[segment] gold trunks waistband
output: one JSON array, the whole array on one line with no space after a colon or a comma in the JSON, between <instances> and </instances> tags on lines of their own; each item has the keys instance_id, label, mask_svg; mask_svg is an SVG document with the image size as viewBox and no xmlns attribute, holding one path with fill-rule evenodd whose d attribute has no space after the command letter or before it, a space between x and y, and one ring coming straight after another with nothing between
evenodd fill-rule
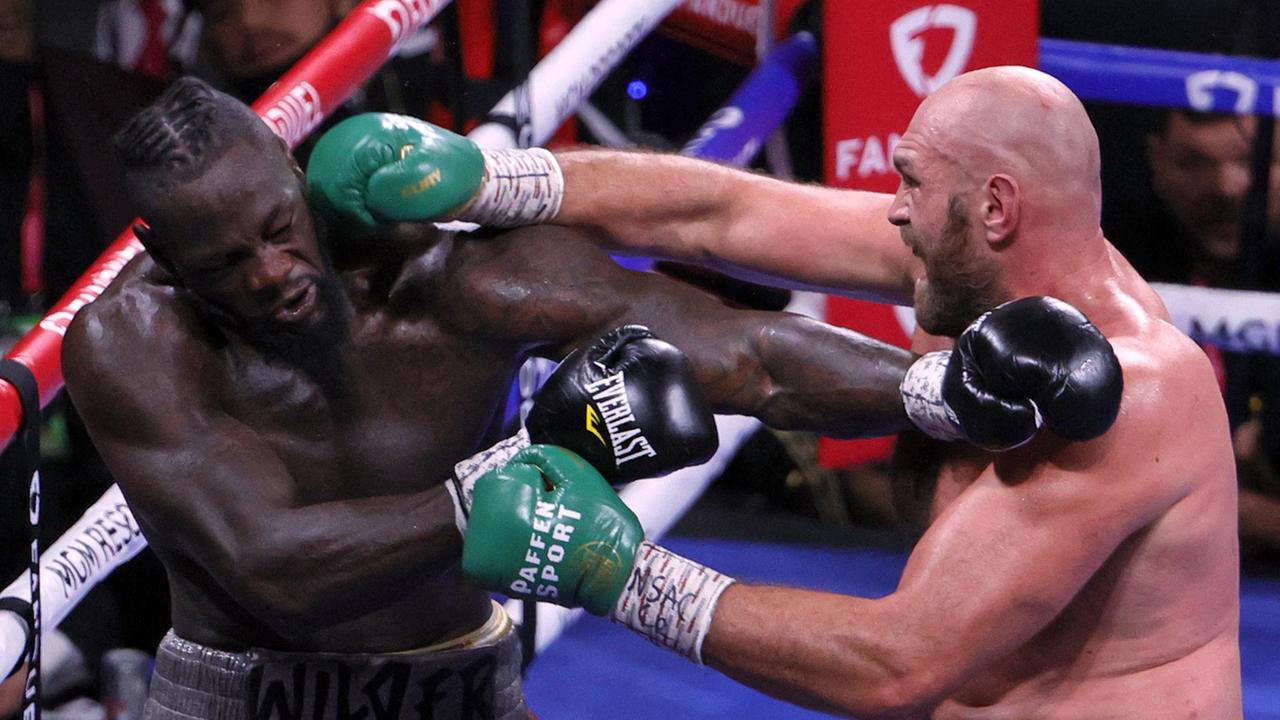
<instances>
[{"instance_id":1,"label":"gold trunks waistband","mask_svg":"<svg viewBox=\"0 0 1280 720\"><path fill-rule=\"evenodd\" d=\"M514 625L502 606L495 601L491 601L492 609L491 614L487 621L476 629L455 638L436 643L423 648L396 652L384 653L390 656L413 653L438 652L479 647L493 644L500 640L513 631Z\"/></svg>"}]
</instances>

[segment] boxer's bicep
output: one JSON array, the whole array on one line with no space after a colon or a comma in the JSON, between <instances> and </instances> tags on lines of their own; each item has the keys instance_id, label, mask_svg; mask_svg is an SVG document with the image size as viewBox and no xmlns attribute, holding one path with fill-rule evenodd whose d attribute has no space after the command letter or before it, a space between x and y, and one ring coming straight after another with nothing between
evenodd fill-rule
<instances>
[{"instance_id":1,"label":"boxer's bicep","mask_svg":"<svg viewBox=\"0 0 1280 720\"><path fill-rule=\"evenodd\" d=\"M892 195L783 182L756 176L735 199L734 221L709 240L706 256L717 259L713 266L750 280L778 279L786 287L824 291L901 304L910 304L916 261L887 217Z\"/></svg>"},{"instance_id":2,"label":"boxer's bicep","mask_svg":"<svg viewBox=\"0 0 1280 720\"><path fill-rule=\"evenodd\" d=\"M752 279L771 278L788 287L823 288L905 302L911 297L908 265L912 258L886 217L892 196L793 183L692 158L660 154L590 150L559 155L566 180L566 193L557 223L598 228L597 242L623 252L696 262Z\"/></svg>"},{"instance_id":3,"label":"boxer's bicep","mask_svg":"<svg viewBox=\"0 0 1280 720\"><path fill-rule=\"evenodd\" d=\"M88 312L71 326L64 344L64 370L69 390L91 436L153 544L193 560L234 591L252 553L260 552L280 511L295 502L295 484L278 456L259 436L211 405L203 379L206 375L174 326L160 323L150 329L163 339L135 336L131 327L107 307Z\"/></svg>"},{"instance_id":4,"label":"boxer's bicep","mask_svg":"<svg viewBox=\"0 0 1280 720\"><path fill-rule=\"evenodd\" d=\"M1154 434L1161 424L1139 409L1124 414L1108 434L1088 443L1065 444L1055 438L1044 438L999 460L949 503L934 521L911 553L898 590L891 596L895 615L920 643L915 648L940 664L944 676L938 680L944 691L952 690L989 662L1022 647L1075 602L1087 604L1092 579L1117 548L1181 498L1179 485L1165 480L1165 472L1178 449L1164 446Z\"/></svg>"},{"instance_id":5,"label":"boxer's bicep","mask_svg":"<svg viewBox=\"0 0 1280 720\"><path fill-rule=\"evenodd\" d=\"M280 458L258 435L233 419L222 417L201 417L167 439L135 437L107 456L108 461L129 468L129 478L121 477L121 486L132 504L136 496L146 515L157 516L170 542L176 542L184 553L224 572L247 566L246 560L268 546L273 526L296 501L296 484Z\"/></svg>"}]
</instances>

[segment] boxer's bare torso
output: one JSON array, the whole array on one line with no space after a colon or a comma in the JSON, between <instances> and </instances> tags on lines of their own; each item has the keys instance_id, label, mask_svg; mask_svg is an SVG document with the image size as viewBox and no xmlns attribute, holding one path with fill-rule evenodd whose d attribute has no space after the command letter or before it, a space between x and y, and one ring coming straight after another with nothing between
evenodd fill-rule
<instances>
[{"instance_id":1,"label":"boxer's bare torso","mask_svg":"<svg viewBox=\"0 0 1280 720\"><path fill-rule=\"evenodd\" d=\"M1000 456L907 434L899 442L898 503L923 530L894 593L873 599L736 583L722 594L703 652L710 665L753 687L796 703L855 717L1027 718L1237 718L1241 717L1236 476L1223 401L1205 354L1173 327L1159 298L1102 236L1101 154L1087 111L1064 84L1036 70L1005 67L966 72L924 99L893 153L901 181L894 196L781 182L684 158L621 155L602 151L561 154L567 192L556 223L602 228L612 248L700 262L750 278L776 277L790 284L914 306L919 322L947 336L1003 301L1046 294L1077 306L1111 340L1124 371L1125 390L1118 420L1104 436L1088 442L1065 443L1049 435ZM939 350L949 341L920 335L915 351Z\"/></svg>"},{"instance_id":2,"label":"boxer's bare torso","mask_svg":"<svg viewBox=\"0 0 1280 720\"><path fill-rule=\"evenodd\" d=\"M1110 339L1125 370L1126 390L1118 424L1090 450L1064 453L1044 440L999 457L970 448L917 441L903 447L900 462L905 497L923 498L925 520L937 527L982 520L963 516L982 507L979 494L1005 493L1067 513L1057 544L1088 544L1096 526L1102 535L1114 534L1116 518L1133 527L1052 622L1017 647L995 657L956 689L934 712L936 718L1239 718L1241 699L1238 639L1238 564L1234 460L1216 383L1202 351L1169 324L1165 307L1126 262L1111 250L1112 275L1081 282L1079 296L1066 298L1084 311ZM1029 582L1053 582L1052 576L1072 573L1050 543L1043 564ZM1058 497L1018 490L1022 482L1059 482ZM935 349L936 339L919 335L917 350ZM914 580L909 566L903 585Z\"/></svg>"},{"instance_id":3,"label":"boxer's bare torso","mask_svg":"<svg viewBox=\"0 0 1280 720\"><path fill-rule=\"evenodd\" d=\"M568 229L527 228L493 240L430 240L398 257L337 264L337 276L351 308L344 340L335 340L333 357L287 362L208 319L150 258L143 256L75 320L63 347L67 385L146 534L170 574L175 630L184 637L222 650L248 647L345 652L407 650L457 636L479 626L489 614L488 595L463 580L453 506L443 486L455 463L496 439L493 430L520 362L530 352L556 357L617 325L638 321L686 351L713 407L795 427L844 427L855 433L895 432L905 423L897 388L910 354L791 315L730 310L710 296L659 276L624 272L596 247ZM817 383L829 391L818 399L807 389Z\"/></svg>"},{"instance_id":4,"label":"boxer's bare torso","mask_svg":"<svg viewBox=\"0 0 1280 720\"><path fill-rule=\"evenodd\" d=\"M141 524L168 570L172 590L175 630L182 636L220 649L255 646L346 651L417 647L460 634L481 624L489 615L488 595L463 582L458 565L460 544L447 533L453 511L441 485L456 461L479 449L504 402L521 357L531 343L478 310L493 299L476 297L460 285L466 276L442 273L448 258L459 256L448 241L423 254L409 270L419 277L398 280L441 293L391 301L374 291L367 271L340 273L352 309L348 339L340 355L341 386L331 391L287 361L267 357L253 345L211 326L165 282L164 273L144 256L86 312L82 331L72 335L68 351L112 358L97 364L101 386L129 392L130 401L157 410L169 408L176 393L189 412L220 416L243 431L243 445L225 451L260 454L255 463L277 463L291 481L286 491L293 506L304 506L361 498L405 496L437 485L441 501L424 505L418 522L443 528L436 543L423 543L412 579L393 572L356 590L365 598L298 598L299 606L311 608L305 628L285 639L249 609L184 546L189 540L171 526L173 519L145 502L134 504ZM114 445L108 438L102 448L128 495L144 491L131 483L127 459L112 464ZM180 485L189 480L176 462L170 481ZM321 570L340 575L348 571L341 564ZM188 510L216 514L220 507ZM79 397L99 390L77 388Z\"/></svg>"}]
</instances>

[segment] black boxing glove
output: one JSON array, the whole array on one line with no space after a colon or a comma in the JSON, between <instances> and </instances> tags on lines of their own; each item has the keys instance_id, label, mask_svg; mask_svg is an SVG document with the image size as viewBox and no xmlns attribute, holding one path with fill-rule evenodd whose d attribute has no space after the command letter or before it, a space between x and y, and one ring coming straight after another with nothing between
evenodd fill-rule
<instances>
[{"instance_id":1,"label":"black boxing glove","mask_svg":"<svg viewBox=\"0 0 1280 720\"><path fill-rule=\"evenodd\" d=\"M654 337L645 326L629 325L615 329L587 347L570 354L535 395L526 423L532 443L553 444L570 449L591 463L609 482L616 484L662 475L708 460L718 447L718 436L712 414L707 407L688 360L678 348Z\"/></svg>"},{"instance_id":2,"label":"black boxing glove","mask_svg":"<svg viewBox=\"0 0 1280 720\"><path fill-rule=\"evenodd\" d=\"M475 482L485 473L505 464L520 450L532 444L554 444L571 450L591 463L610 483L619 484L662 475L705 461L718 449L718 432L689 362L679 349L655 337L642 325L621 326L566 357L535 395L523 428L516 434L457 464L448 488L455 501L456 519L464 534Z\"/></svg>"},{"instance_id":3,"label":"black boxing glove","mask_svg":"<svg viewBox=\"0 0 1280 720\"><path fill-rule=\"evenodd\" d=\"M961 334L951 352L928 353L913 364L902 384L904 403L911 420L930 436L944 440L963 440L990 450L1006 450L1030 441L1042 424L1069 441L1088 440L1102 435L1117 418L1123 386L1122 369L1108 340L1077 308L1051 297L1030 297L1008 302L981 316Z\"/></svg>"}]
</instances>

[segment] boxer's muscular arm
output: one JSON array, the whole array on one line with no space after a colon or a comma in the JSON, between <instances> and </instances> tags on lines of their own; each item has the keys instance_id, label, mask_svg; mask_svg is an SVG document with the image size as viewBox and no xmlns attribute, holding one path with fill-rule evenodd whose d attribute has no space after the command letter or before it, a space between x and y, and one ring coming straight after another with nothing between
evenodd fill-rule
<instances>
[{"instance_id":1,"label":"boxer's muscular arm","mask_svg":"<svg viewBox=\"0 0 1280 720\"><path fill-rule=\"evenodd\" d=\"M153 544L194 561L257 618L287 638L301 627L360 615L377 602L367 588L423 580L457 561L461 543L453 523L452 503L442 486L418 493L304 505L299 502L295 481L278 456L257 433L215 407L201 381L203 364L184 337L162 319L152 325L150 338L133 333L121 322L110 322L111 309L92 306L78 316L65 338L63 363L67 387L91 434Z\"/></svg>"},{"instance_id":2,"label":"boxer's muscular arm","mask_svg":"<svg viewBox=\"0 0 1280 720\"><path fill-rule=\"evenodd\" d=\"M565 198L554 223L600 229L602 241L615 250L702 263L742 277L798 288L824 289L905 304L910 303L914 259L887 218L890 195L791 183L681 156L584 149L557 155L566 181Z\"/></svg>"},{"instance_id":3,"label":"boxer's muscular arm","mask_svg":"<svg viewBox=\"0 0 1280 720\"><path fill-rule=\"evenodd\" d=\"M485 262L469 264L459 277L467 289L449 298L461 305L448 314L465 317L504 334L517 333L555 358L620 324L636 323L648 326L658 337L676 345L688 356L715 412L752 415L774 427L814 430L837 435L865 436L895 433L908 426L898 386L914 357L904 350L793 314L730 309L708 294L656 274L625 272L594 246L583 231L545 226L515 229L481 247L495 254Z\"/></svg>"},{"instance_id":4,"label":"boxer's muscular arm","mask_svg":"<svg viewBox=\"0 0 1280 720\"><path fill-rule=\"evenodd\" d=\"M864 718L923 716L986 664L1017 649L1050 623L1125 539L1158 517L1187 493L1186 479L1213 462L1211 455L1167 430L1173 398L1194 398L1195 387L1170 388L1153 379L1149 371L1126 363L1125 407L1113 428L1099 441L1064 446L1054 439L1041 439L1002 458L956 498L932 524L910 556L896 592L874 600L792 589L734 585L722 596L703 650L704 661L738 680L789 701ZM1208 395L1212 384L1198 389Z\"/></svg>"}]
</instances>

